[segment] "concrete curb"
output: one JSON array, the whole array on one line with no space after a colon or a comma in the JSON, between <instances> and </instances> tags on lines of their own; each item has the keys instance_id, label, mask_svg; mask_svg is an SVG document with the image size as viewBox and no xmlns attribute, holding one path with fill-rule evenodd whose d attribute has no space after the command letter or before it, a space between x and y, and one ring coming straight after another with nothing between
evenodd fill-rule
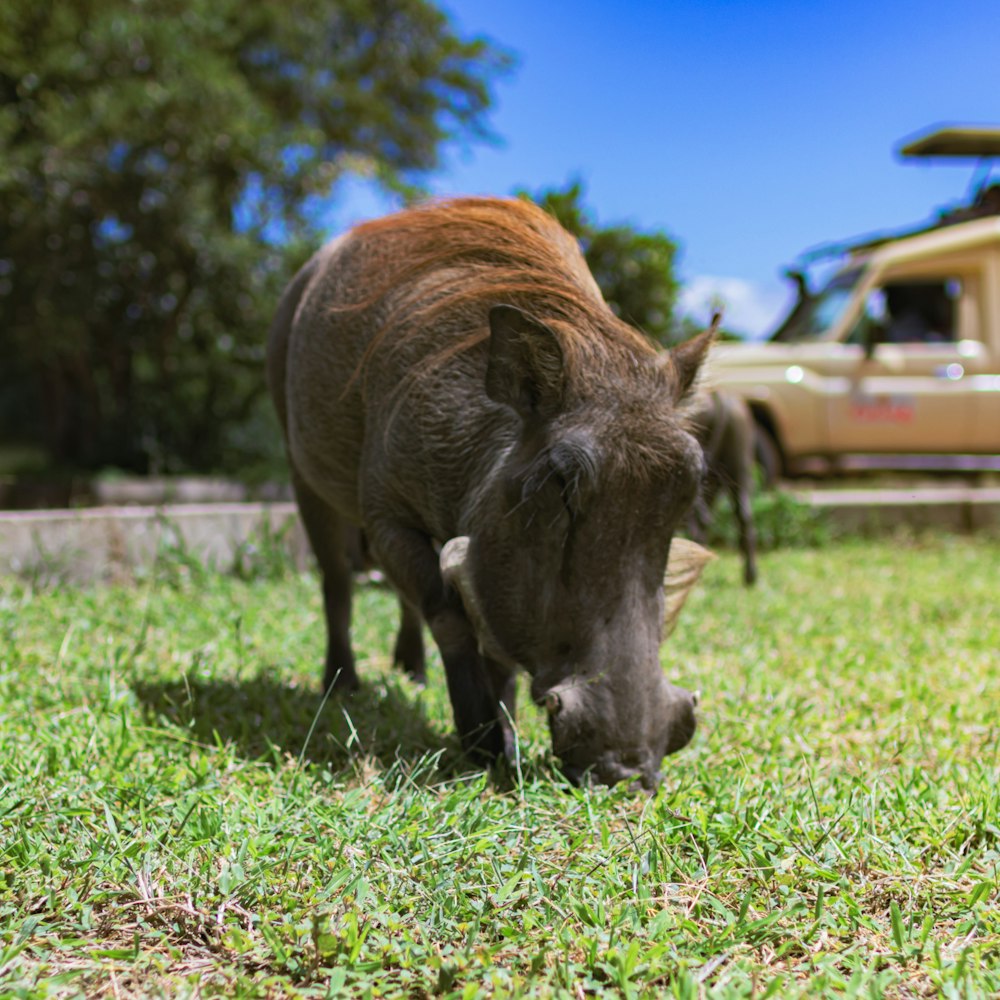
<instances>
[{"instance_id":1,"label":"concrete curb","mask_svg":"<svg viewBox=\"0 0 1000 1000\"><path fill-rule=\"evenodd\" d=\"M301 567L308 563L308 545L293 502L271 503L221 503L85 508L66 510L0 512L0 575L9 573L74 582L127 580L150 569L165 551L190 554L206 565L229 569L240 555L249 558L264 545L281 545Z\"/></svg>"},{"instance_id":2,"label":"concrete curb","mask_svg":"<svg viewBox=\"0 0 1000 1000\"><path fill-rule=\"evenodd\" d=\"M1000 488L950 487L922 487L912 488L790 490L791 494L804 503L826 513L835 526L848 530L879 532L902 526L917 528L940 528L963 532L973 532L1000 527Z\"/></svg>"},{"instance_id":3,"label":"concrete curb","mask_svg":"<svg viewBox=\"0 0 1000 1000\"><path fill-rule=\"evenodd\" d=\"M300 568L309 565L309 548L293 502L229 502L86 508L63 510L0 512L0 573L71 582L130 580L150 570L165 552L188 553L206 565L230 569L238 558L250 560L265 547L277 545L289 553ZM876 532L907 526L917 528L934 527L963 532L1000 528L1000 488L935 487L912 489L817 489L789 491L800 501L825 512L835 525L848 530Z\"/></svg>"}]
</instances>

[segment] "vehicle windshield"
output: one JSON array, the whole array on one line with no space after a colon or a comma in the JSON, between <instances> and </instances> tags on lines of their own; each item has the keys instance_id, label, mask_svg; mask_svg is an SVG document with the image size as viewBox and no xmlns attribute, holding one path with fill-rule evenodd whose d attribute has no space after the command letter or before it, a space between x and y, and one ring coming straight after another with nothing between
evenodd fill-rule
<instances>
[{"instance_id":1,"label":"vehicle windshield","mask_svg":"<svg viewBox=\"0 0 1000 1000\"><path fill-rule=\"evenodd\" d=\"M836 273L821 290L815 293L807 293L796 302L791 312L772 337L772 341L789 342L813 341L820 338L840 319L851 297L861 273L861 268L854 268Z\"/></svg>"}]
</instances>

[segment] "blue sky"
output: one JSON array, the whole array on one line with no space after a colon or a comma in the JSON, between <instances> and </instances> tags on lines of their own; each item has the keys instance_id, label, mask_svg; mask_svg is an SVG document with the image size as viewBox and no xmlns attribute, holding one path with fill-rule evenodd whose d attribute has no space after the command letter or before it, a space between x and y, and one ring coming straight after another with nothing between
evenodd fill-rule
<instances>
[{"instance_id":1,"label":"blue sky","mask_svg":"<svg viewBox=\"0 0 1000 1000\"><path fill-rule=\"evenodd\" d=\"M500 143L448 150L445 168L430 181L435 194L510 194L515 188L542 189L579 177L586 185L586 201L601 223L627 222L644 229L664 229L678 242L688 310L697 313L715 289L726 299L729 325L760 336L775 321L788 296L780 270L807 247L917 222L966 194L974 165L902 162L895 153L899 140L936 123L1000 124L1000 0L884 0L827 2L684 0L446 0L443 5L463 34L485 34L518 56L516 70L497 83L490 123ZM341 222L378 213L381 206L356 191L340 210Z\"/></svg>"}]
</instances>

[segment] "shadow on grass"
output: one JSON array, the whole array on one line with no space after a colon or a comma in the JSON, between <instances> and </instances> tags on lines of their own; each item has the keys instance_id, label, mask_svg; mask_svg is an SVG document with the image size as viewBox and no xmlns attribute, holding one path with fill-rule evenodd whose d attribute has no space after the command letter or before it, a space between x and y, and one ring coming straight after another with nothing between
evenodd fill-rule
<instances>
[{"instance_id":1,"label":"shadow on grass","mask_svg":"<svg viewBox=\"0 0 1000 1000\"><path fill-rule=\"evenodd\" d=\"M420 771L427 781L466 770L470 767L453 740L431 726L419 705L419 696L403 691L393 680L364 683L361 689L348 696L334 695L326 698L318 691L265 674L244 680L199 680L190 678L169 682L134 682L133 689L153 721L179 726L199 742L210 745L231 744L242 757L279 764L291 757L326 766L330 771L356 773L359 767L372 766L385 769L401 763L407 772ZM440 755L433 768L415 766L432 754Z\"/></svg>"}]
</instances>

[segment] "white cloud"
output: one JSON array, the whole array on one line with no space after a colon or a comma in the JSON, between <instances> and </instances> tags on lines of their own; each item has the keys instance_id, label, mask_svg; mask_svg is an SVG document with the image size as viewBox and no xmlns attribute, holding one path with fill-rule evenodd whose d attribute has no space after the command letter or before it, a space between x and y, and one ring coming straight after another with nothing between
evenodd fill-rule
<instances>
[{"instance_id":1,"label":"white cloud","mask_svg":"<svg viewBox=\"0 0 1000 1000\"><path fill-rule=\"evenodd\" d=\"M707 325L715 308L721 303L724 310L724 324L727 329L751 339L761 339L773 331L790 306L794 293L790 284L754 282L742 278L699 275L687 280L680 297L680 308L683 314L692 316L699 323Z\"/></svg>"}]
</instances>

